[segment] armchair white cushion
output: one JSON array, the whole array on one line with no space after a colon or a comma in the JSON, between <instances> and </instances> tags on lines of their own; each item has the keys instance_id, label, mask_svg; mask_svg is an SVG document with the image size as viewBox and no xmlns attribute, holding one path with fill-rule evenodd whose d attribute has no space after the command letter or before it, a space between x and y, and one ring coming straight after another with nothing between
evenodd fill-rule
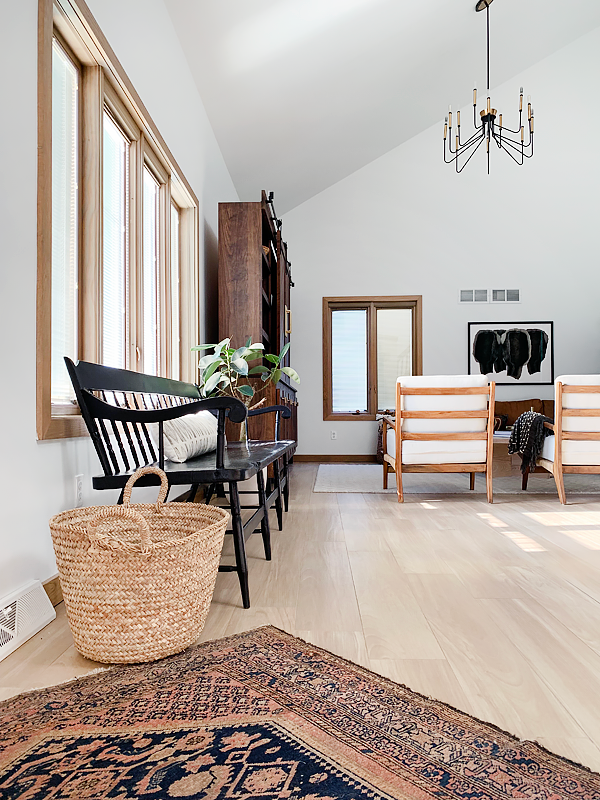
<instances>
[{"instance_id":1,"label":"armchair white cushion","mask_svg":"<svg viewBox=\"0 0 600 800\"><path fill-rule=\"evenodd\" d=\"M562 465L577 466L595 466L600 465L600 441L592 440L564 440L562 444ZM563 388L563 396L562 405L563 409L600 409L600 393L582 393L572 394ZM571 417L562 415L562 431L573 431L600 432L600 417ZM593 386L600 385L600 375L564 375L556 377L556 383L561 382L565 388L570 385ZM555 458L555 435L547 436L543 445L542 458L553 462ZM554 413L558 414L558 407Z\"/></svg>"}]
</instances>

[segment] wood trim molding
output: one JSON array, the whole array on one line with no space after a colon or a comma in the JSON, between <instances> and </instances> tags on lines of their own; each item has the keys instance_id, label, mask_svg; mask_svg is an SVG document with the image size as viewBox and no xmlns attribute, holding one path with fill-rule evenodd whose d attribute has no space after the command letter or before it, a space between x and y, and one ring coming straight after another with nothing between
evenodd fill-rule
<instances>
[{"instance_id":1,"label":"wood trim molding","mask_svg":"<svg viewBox=\"0 0 600 800\"><path fill-rule=\"evenodd\" d=\"M55 607L63 601L63 595L59 577L58 574L46 581L42 584L45 591L53 605Z\"/></svg>"}]
</instances>

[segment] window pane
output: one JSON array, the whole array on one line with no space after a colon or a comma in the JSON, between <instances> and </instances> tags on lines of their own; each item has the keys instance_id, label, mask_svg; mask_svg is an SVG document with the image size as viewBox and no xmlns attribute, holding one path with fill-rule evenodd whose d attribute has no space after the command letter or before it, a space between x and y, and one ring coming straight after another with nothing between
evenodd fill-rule
<instances>
[{"instance_id":1,"label":"window pane","mask_svg":"<svg viewBox=\"0 0 600 800\"><path fill-rule=\"evenodd\" d=\"M144 166L143 175L143 311L142 315L143 325L143 371L149 374L158 374L158 340L159 312L158 294L159 280L158 270L159 266L159 185L148 168Z\"/></svg>"},{"instance_id":2,"label":"window pane","mask_svg":"<svg viewBox=\"0 0 600 800\"><path fill-rule=\"evenodd\" d=\"M104 114L103 133L103 254L102 363L108 366L126 368L128 283L129 231L129 152L130 142L106 110Z\"/></svg>"},{"instance_id":3,"label":"window pane","mask_svg":"<svg viewBox=\"0 0 600 800\"><path fill-rule=\"evenodd\" d=\"M170 241L171 245L170 273L171 283L171 340L172 344L171 367L171 378L180 379L180 230L179 226L180 216L178 208L172 203L171 210Z\"/></svg>"},{"instance_id":4,"label":"window pane","mask_svg":"<svg viewBox=\"0 0 600 800\"><path fill-rule=\"evenodd\" d=\"M367 411L367 311L360 310L337 310L332 312L332 384L333 390L332 407L334 412Z\"/></svg>"},{"instance_id":5,"label":"window pane","mask_svg":"<svg viewBox=\"0 0 600 800\"><path fill-rule=\"evenodd\" d=\"M378 410L394 409L396 402L396 384L398 376L407 376L412 374L412 309L377 309L377 364L378 386Z\"/></svg>"},{"instance_id":6,"label":"window pane","mask_svg":"<svg viewBox=\"0 0 600 800\"><path fill-rule=\"evenodd\" d=\"M67 403L75 396L63 361L64 355L76 360L78 353L78 268L79 232L78 160L79 142L78 119L78 90L79 74L76 66L55 39L53 43L52 72L52 275L51 298L51 398L54 403Z\"/></svg>"}]
</instances>

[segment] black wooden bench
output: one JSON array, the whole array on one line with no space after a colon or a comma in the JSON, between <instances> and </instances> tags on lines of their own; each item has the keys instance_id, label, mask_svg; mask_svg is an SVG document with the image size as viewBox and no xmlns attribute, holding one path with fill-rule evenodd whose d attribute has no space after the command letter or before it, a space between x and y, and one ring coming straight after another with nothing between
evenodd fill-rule
<instances>
[{"instance_id":1,"label":"black wooden bench","mask_svg":"<svg viewBox=\"0 0 600 800\"><path fill-rule=\"evenodd\" d=\"M229 499L235 555L235 565L220 565L220 571L234 571L238 573L244 609L250 607L245 541L260 522L266 560L271 560L270 532L268 510L275 505L280 529L282 525L282 504L286 509L289 483L288 464L297 444L292 440L225 442L225 418L237 423L244 423L248 412L243 403L233 398L225 397L202 399L198 387L193 384L80 361L76 365L69 357L65 359L80 409L104 473L91 479L94 489L121 489L121 495L128 478L140 467L154 464L164 470L169 480L169 487L191 485L187 500L193 501L200 483L210 485L210 495L216 487L229 486ZM163 444L163 422L207 409L218 417L217 450L181 463L165 460ZM241 507L238 484L255 476L257 483L258 505ZM253 410L249 414L276 413L276 431L279 431L279 417L290 417L290 411L282 405ZM156 485L158 476L149 475L141 478L136 485ZM149 423L158 423L158 448L148 430ZM263 469L273 464L274 478L265 485ZM243 524L241 508L254 509L254 514Z\"/></svg>"}]
</instances>

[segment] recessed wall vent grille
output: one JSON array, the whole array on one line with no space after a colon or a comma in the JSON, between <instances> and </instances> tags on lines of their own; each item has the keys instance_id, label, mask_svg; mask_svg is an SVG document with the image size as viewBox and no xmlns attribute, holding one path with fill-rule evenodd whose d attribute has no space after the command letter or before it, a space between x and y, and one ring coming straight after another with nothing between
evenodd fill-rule
<instances>
[{"instance_id":1,"label":"recessed wall vent grille","mask_svg":"<svg viewBox=\"0 0 600 800\"><path fill-rule=\"evenodd\" d=\"M520 289L491 289L491 303L520 303Z\"/></svg>"},{"instance_id":2,"label":"recessed wall vent grille","mask_svg":"<svg viewBox=\"0 0 600 800\"><path fill-rule=\"evenodd\" d=\"M38 632L57 616L54 609L44 589L39 581L35 581L28 584L13 594L0 599L0 661L10 654L26 641Z\"/></svg>"},{"instance_id":3,"label":"recessed wall vent grille","mask_svg":"<svg viewBox=\"0 0 600 800\"><path fill-rule=\"evenodd\" d=\"M459 291L459 302L464 303L485 303L489 302L489 295L487 289L464 289Z\"/></svg>"}]
</instances>

